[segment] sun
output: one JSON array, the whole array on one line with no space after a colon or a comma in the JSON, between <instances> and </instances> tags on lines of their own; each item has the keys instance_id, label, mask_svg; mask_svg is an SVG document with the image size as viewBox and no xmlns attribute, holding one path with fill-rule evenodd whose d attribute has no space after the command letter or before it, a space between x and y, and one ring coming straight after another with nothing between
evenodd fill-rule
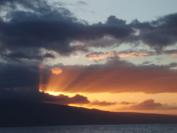
<instances>
[{"instance_id":1,"label":"sun","mask_svg":"<svg viewBox=\"0 0 177 133\"><path fill-rule=\"evenodd\" d=\"M55 75L58 75L62 73L63 72L61 68L57 67L53 67L51 70L51 73Z\"/></svg>"}]
</instances>

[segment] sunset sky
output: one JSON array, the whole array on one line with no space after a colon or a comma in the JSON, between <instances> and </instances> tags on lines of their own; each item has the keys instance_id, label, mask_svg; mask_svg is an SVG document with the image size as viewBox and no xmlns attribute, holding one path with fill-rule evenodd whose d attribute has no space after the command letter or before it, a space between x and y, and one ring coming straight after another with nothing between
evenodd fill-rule
<instances>
[{"instance_id":1,"label":"sunset sky","mask_svg":"<svg viewBox=\"0 0 177 133\"><path fill-rule=\"evenodd\" d=\"M141 112L171 114L177 114L177 7L177 0L161 1L163 0L66 0L0 0L0 100L8 101L13 100L27 100L39 102L45 102L90 108L94 108L102 110L118 112Z\"/></svg>"}]
</instances>

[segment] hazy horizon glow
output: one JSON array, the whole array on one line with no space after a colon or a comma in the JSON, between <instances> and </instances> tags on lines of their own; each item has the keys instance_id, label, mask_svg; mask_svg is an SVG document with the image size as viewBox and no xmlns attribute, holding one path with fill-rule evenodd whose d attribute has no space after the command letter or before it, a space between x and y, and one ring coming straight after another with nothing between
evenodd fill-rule
<instances>
[{"instance_id":1,"label":"hazy horizon glow","mask_svg":"<svg viewBox=\"0 0 177 133\"><path fill-rule=\"evenodd\" d=\"M68 105L72 106L88 108L93 109L98 109L107 111L120 112L124 111L129 112L137 112L152 113L171 114L175 114L176 116L177 103L173 103L177 100L176 94L177 96L177 92L173 93L173 92L152 93L148 93L144 92L144 93L136 91L134 92L127 92L129 91L115 93L113 92L97 92L77 91L71 92L67 85L66 87L67 82L71 80L73 81L77 79L77 76L73 79L67 80L64 74L62 76L62 73L57 72L61 72L65 73L65 71L58 67L51 68L51 70L50 75L48 81L44 84L42 84L42 77L40 81L41 82L39 86L40 86L39 91L42 93L48 94L55 97L66 96L70 98L75 97L73 96L79 95L84 97L88 99L89 102L85 104L81 103L69 103ZM41 77L43 74L44 70L41 70ZM94 80L95 83L99 82L99 80ZM73 73L72 75L67 75L72 77L74 77ZM57 104L56 100L53 102ZM68 88L69 90L64 89L64 88ZM78 90L82 90L82 88ZM168 99L165 98L168 97ZM55 71L52 70L57 70Z\"/></svg>"}]
</instances>

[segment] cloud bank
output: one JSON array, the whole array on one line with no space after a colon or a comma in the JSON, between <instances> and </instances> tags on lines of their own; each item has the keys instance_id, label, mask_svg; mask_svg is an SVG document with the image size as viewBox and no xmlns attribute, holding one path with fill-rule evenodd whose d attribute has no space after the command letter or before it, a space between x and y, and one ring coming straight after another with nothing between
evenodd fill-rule
<instances>
[{"instance_id":1,"label":"cloud bank","mask_svg":"<svg viewBox=\"0 0 177 133\"><path fill-rule=\"evenodd\" d=\"M108 47L114 45L115 43L119 45L126 42L133 44L139 42L143 42L156 50L161 51L161 49L167 46L175 44L177 41L176 37L177 33L177 14L172 14L161 17L156 20L149 22L140 22L137 20L127 24L125 20L120 19L114 16L109 16L105 22L100 22L95 24L89 25L85 21L77 19L70 11L66 9L61 6L57 8L53 5L44 0L31 1L21 0L2 0L0 4L1 6L0 15L0 38L1 54L3 50L3 55L10 58L12 57L7 55L9 50L12 54L19 54L15 57L23 57L29 58L29 54L33 53L34 57L32 58L39 58L35 53L39 53L41 48L55 51L62 55L68 55L74 52L79 51L84 51L91 47L100 47L100 45L104 47ZM116 39L105 45L103 43L99 43L99 39L106 37L104 36L108 36ZM81 47L77 46L73 46L70 44L74 41L81 41L84 45ZM26 53L25 57L22 53ZM96 41L98 43L93 43Z\"/></svg>"}]
</instances>

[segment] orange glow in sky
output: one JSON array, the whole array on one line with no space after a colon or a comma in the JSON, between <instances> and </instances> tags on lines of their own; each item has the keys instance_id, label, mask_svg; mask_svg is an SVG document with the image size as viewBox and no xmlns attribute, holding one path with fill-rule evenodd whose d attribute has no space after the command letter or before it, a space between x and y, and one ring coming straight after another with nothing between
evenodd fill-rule
<instances>
[{"instance_id":1,"label":"orange glow in sky","mask_svg":"<svg viewBox=\"0 0 177 133\"><path fill-rule=\"evenodd\" d=\"M87 75L81 77L79 81L77 80L83 72L81 73L75 73L69 69L62 69L59 67L54 67L50 69L50 72L48 77L47 82L43 82L44 78L44 71L45 67L44 66L40 67L40 78L39 91L53 96L57 96L64 95L70 97L72 97L79 94L87 98L90 102L89 104L67 104L72 106L90 108L94 108L102 110L118 112L119 111L123 112L124 111L146 112L157 113L161 113L176 114L176 109L177 109L176 105L177 97L177 93L154 93L132 92L120 92L116 93L112 92L97 92L95 89L95 92L79 91L82 89L83 90L87 88L93 87L94 84L98 83L101 85L105 83L100 81L105 78L103 76L100 80L100 78L95 78L94 81L90 82L89 83L90 79L88 79ZM148 105L140 104L149 99L155 100L151 103L153 108L155 104L156 105L160 105L160 108L156 108L159 110L154 109L142 110L135 109L135 107L140 107L140 105L143 107L149 106L149 103ZM107 106L97 104L93 104L94 102L95 101L105 102L112 103L117 103ZM78 82L77 86L74 87L76 88L72 88L74 82ZM81 87L83 87L82 83L87 84L84 88ZM112 75L106 74L107 78L108 77ZM133 110L129 107L133 107L134 106ZM95 77L99 75L100 74L96 74ZM168 100L165 98L168 97ZM102 86L102 88L104 87L106 86ZM136 105L139 104L139 106ZM76 91L71 91L74 90Z\"/></svg>"},{"instance_id":2,"label":"orange glow in sky","mask_svg":"<svg viewBox=\"0 0 177 133\"><path fill-rule=\"evenodd\" d=\"M57 75L61 74L63 72L61 68L57 67L55 67L51 69L52 74Z\"/></svg>"},{"instance_id":3,"label":"orange glow in sky","mask_svg":"<svg viewBox=\"0 0 177 133\"><path fill-rule=\"evenodd\" d=\"M50 69L50 73L48 78L45 84L43 80L44 76L43 78L44 75L43 75L45 67L40 67L40 81L39 88L40 92L42 92L52 95L56 96L60 94L60 92L58 92L54 91L57 90L59 91L60 87L59 81L60 83L60 78L59 78L61 75L63 71L62 69L58 67L54 67Z\"/></svg>"}]
</instances>

